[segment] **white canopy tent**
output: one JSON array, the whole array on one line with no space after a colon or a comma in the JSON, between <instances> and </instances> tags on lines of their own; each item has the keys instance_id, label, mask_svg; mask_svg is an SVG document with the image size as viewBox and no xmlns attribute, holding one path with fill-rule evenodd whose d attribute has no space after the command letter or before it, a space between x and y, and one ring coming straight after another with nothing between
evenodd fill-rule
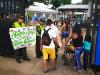
<instances>
[{"instance_id":1,"label":"white canopy tent","mask_svg":"<svg viewBox=\"0 0 100 75\"><path fill-rule=\"evenodd\" d=\"M36 12L47 13L51 13L56 14L58 12L55 10L44 7L31 6L28 7L30 8L26 8L25 11L28 12Z\"/></svg>"},{"instance_id":2,"label":"white canopy tent","mask_svg":"<svg viewBox=\"0 0 100 75\"><path fill-rule=\"evenodd\" d=\"M63 9L64 10L72 10L70 9L75 10L80 10L78 9L84 10L88 10L89 6L88 5L78 4L66 4L68 5L63 5L57 8L59 10ZM98 9L100 9L100 5L98 5ZM93 7L94 10L95 6L95 4Z\"/></svg>"},{"instance_id":3,"label":"white canopy tent","mask_svg":"<svg viewBox=\"0 0 100 75\"><path fill-rule=\"evenodd\" d=\"M29 8L26 8L25 11L27 12L31 11L30 12L34 11L32 12L38 12L36 11L40 12L43 11L43 10L36 6L29 6Z\"/></svg>"},{"instance_id":4,"label":"white canopy tent","mask_svg":"<svg viewBox=\"0 0 100 75\"><path fill-rule=\"evenodd\" d=\"M58 7L58 11L60 9L68 9L66 10L71 9L81 9L85 10L83 9L87 10L88 9L88 5L79 5L71 4L69 5L65 5Z\"/></svg>"},{"instance_id":5,"label":"white canopy tent","mask_svg":"<svg viewBox=\"0 0 100 75\"><path fill-rule=\"evenodd\" d=\"M25 9L26 15L31 16L37 16L38 17L43 16L47 18L53 17L54 18L58 17L57 16L57 13L59 13L55 10L51 9L52 5L50 5L48 6L42 3L36 2L34 2L34 5L32 5Z\"/></svg>"},{"instance_id":6,"label":"white canopy tent","mask_svg":"<svg viewBox=\"0 0 100 75\"><path fill-rule=\"evenodd\" d=\"M33 3L35 4L28 7L30 8L26 8L25 11L27 12L31 12L44 13L49 13L55 14L59 13L55 10L51 9L52 5L48 5L48 6L42 3L36 2Z\"/></svg>"},{"instance_id":7,"label":"white canopy tent","mask_svg":"<svg viewBox=\"0 0 100 75\"><path fill-rule=\"evenodd\" d=\"M46 5L44 3L34 2L34 5L40 7L52 8L54 6L50 4Z\"/></svg>"}]
</instances>

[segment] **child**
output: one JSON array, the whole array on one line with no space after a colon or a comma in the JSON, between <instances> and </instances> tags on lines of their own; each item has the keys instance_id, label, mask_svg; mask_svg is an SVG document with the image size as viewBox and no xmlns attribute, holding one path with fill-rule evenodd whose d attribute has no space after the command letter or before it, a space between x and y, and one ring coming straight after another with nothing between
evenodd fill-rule
<instances>
[{"instance_id":1,"label":"child","mask_svg":"<svg viewBox=\"0 0 100 75\"><path fill-rule=\"evenodd\" d=\"M87 30L85 30L85 32L84 30L82 34L84 38L83 43L84 52L83 59L84 64L83 65L84 70L87 70L87 67L89 63L90 56L91 44L91 38L90 34L87 33Z\"/></svg>"},{"instance_id":2,"label":"child","mask_svg":"<svg viewBox=\"0 0 100 75\"><path fill-rule=\"evenodd\" d=\"M72 66L73 62L74 52L74 46L72 44L72 39L70 38L66 40L68 41L67 44L66 43L64 53L62 57L62 58L64 62L64 65L68 65L68 63L71 63Z\"/></svg>"}]
</instances>

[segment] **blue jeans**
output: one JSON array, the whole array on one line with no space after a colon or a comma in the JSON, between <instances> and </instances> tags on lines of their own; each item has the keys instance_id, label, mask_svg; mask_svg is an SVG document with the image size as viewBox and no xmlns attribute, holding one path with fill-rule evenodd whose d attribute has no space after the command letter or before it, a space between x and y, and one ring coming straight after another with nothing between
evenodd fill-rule
<instances>
[{"instance_id":1,"label":"blue jeans","mask_svg":"<svg viewBox=\"0 0 100 75\"><path fill-rule=\"evenodd\" d=\"M83 51L83 48L81 47L77 48L76 46L75 51L75 65L79 71L80 70L82 69L81 55Z\"/></svg>"}]
</instances>

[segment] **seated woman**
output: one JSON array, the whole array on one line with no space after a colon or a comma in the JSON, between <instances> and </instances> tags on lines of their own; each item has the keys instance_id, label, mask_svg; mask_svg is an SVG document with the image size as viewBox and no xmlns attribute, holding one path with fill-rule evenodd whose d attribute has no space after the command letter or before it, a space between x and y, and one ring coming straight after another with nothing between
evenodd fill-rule
<instances>
[{"instance_id":1,"label":"seated woman","mask_svg":"<svg viewBox=\"0 0 100 75\"><path fill-rule=\"evenodd\" d=\"M62 24L61 30L61 34L62 44L64 40L66 44L66 40L65 39L69 36L69 32L70 30L68 21L62 21L62 22L61 26Z\"/></svg>"}]
</instances>

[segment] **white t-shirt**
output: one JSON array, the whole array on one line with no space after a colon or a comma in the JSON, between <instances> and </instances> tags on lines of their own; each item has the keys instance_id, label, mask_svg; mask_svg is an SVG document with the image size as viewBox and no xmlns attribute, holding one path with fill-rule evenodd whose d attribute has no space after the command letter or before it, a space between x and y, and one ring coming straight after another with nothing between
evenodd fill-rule
<instances>
[{"instance_id":1,"label":"white t-shirt","mask_svg":"<svg viewBox=\"0 0 100 75\"><path fill-rule=\"evenodd\" d=\"M56 34L53 32L55 32L54 29L52 29L51 26L46 26L45 28L47 31L50 27L51 29L48 31L48 33L49 35L52 40L51 41L50 45L49 46L43 45L43 48L55 48L55 45L52 38L56 38ZM44 32L44 30L42 30L41 35L41 39Z\"/></svg>"},{"instance_id":2,"label":"white t-shirt","mask_svg":"<svg viewBox=\"0 0 100 75\"><path fill-rule=\"evenodd\" d=\"M54 32L56 35L57 36L60 34L58 33L59 31L57 27L53 24L52 23L51 27L54 31Z\"/></svg>"},{"instance_id":3,"label":"white t-shirt","mask_svg":"<svg viewBox=\"0 0 100 75\"><path fill-rule=\"evenodd\" d=\"M58 28L53 24L52 23L51 27L53 30L56 36L58 44L60 47L62 46L61 39L59 35L60 34Z\"/></svg>"}]
</instances>

